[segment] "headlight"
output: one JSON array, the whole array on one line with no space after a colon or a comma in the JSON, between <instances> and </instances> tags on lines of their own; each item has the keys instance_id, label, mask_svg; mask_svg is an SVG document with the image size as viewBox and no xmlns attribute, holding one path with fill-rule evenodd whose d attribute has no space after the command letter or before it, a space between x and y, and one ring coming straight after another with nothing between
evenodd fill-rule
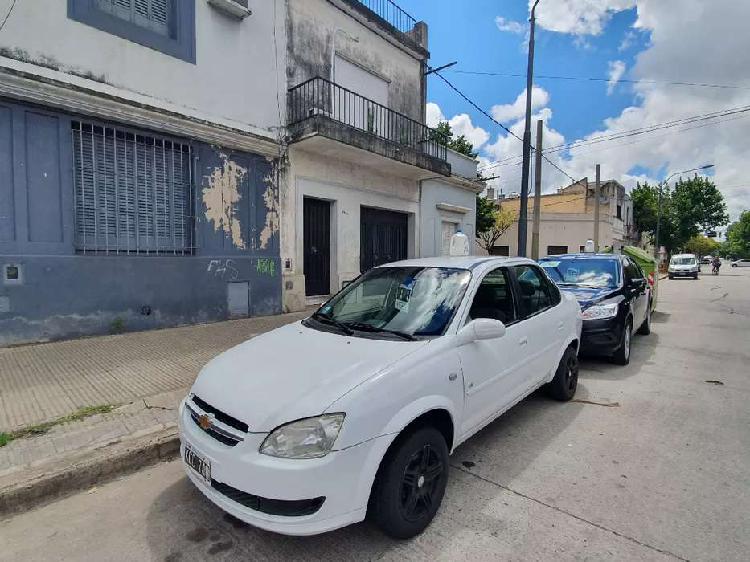
<instances>
[{"instance_id":1,"label":"headlight","mask_svg":"<svg viewBox=\"0 0 750 562\"><path fill-rule=\"evenodd\" d=\"M608 304L600 304L591 306L582 312L582 318L585 320L591 320L611 318L616 316L618 311L618 303L610 303Z\"/></svg>"},{"instance_id":2,"label":"headlight","mask_svg":"<svg viewBox=\"0 0 750 562\"><path fill-rule=\"evenodd\" d=\"M331 450L342 426L345 416L343 412L298 420L281 426L272 431L264 441L260 448L260 453L275 457L301 459L324 457Z\"/></svg>"}]
</instances>

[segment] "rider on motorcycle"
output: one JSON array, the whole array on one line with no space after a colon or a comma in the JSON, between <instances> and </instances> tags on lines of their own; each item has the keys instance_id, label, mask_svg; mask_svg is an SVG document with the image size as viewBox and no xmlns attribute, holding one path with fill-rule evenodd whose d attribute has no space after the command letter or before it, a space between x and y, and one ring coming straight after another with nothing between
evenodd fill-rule
<instances>
[{"instance_id":1,"label":"rider on motorcycle","mask_svg":"<svg viewBox=\"0 0 750 562\"><path fill-rule=\"evenodd\" d=\"M712 261L713 268L712 272L716 274L720 273L719 272L719 269L721 265L721 261L719 257L715 256Z\"/></svg>"}]
</instances>

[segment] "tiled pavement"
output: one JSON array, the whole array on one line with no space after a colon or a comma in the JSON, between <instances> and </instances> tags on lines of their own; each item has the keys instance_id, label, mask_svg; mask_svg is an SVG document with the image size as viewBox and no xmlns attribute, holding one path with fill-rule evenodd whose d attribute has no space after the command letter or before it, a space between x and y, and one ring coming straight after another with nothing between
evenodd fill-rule
<instances>
[{"instance_id":1,"label":"tiled pavement","mask_svg":"<svg viewBox=\"0 0 750 562\"><path fill-rule=\"evenodd\" d=\"M199 370L207 361L222 351L258 334L305 317L309 312L235 320L217 323L40 344L0 349L0 432L59 418L82 407L106 404L122 404L153 395L184 389L191 385Z\"/></svg>"}]
</instances>

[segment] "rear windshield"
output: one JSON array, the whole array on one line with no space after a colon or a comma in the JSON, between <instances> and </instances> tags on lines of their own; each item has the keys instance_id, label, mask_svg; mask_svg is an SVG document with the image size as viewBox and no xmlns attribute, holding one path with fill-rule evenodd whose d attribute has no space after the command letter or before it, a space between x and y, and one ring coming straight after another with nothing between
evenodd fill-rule
<instances>
[{"instance_id":1,"label":"rear windshield","mask_svg":"<svg viewBox=\"0 0 750 562\"><path fill-rule=\"evenodd\" d=\"M696 259L693 257L672 257L670 263L673 265L693 265L696 263Z\"/></svg>"},{"instance_id":2,"label":"rear windshield","mask_svg":"<svg viewBox=\"0 0 750 562\"><path fill-rule=\"evenodd\" d=\"M617 260L604 258L599 259L593 258L562 258L539 262L553 281L560 285L574 285L594 287L617 287L619 279Z\"/></svg>"}]
</instances>

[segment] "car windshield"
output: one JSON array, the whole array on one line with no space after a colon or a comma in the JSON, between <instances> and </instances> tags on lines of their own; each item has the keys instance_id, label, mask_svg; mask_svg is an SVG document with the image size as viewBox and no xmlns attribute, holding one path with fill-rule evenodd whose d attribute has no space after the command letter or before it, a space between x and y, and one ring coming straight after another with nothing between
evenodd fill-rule
<instances>
[{"instance_id":1,"label":"car windshield","mask_svg":"<svg viewBox=\"0 0 750 562\"><path fill-rule=\"evenodd\" d=\"M672 265L693 265L696 263L696 259L693 257L674 257L670 259Z\"/></svg>"},{"instance_id":2,"label":"car windshield","mask_svg":"<svg viewBox=\"0 0 750 562\"><path fill-rule=\"evenodd\" d=\"M378 267L370 270L320 308L312 318L366 337L372 334L381 334L387 337L394 335L409 339L422 336L435 336L442 335L460 302L471 277L470 272L463 269L431 267Z\"/></svg>"},{"instance_id":3,"label":"car windshield","mask_svg":"<svg viewBox=\"0 0 750 562\"><path fill-rule=\"evenodd\" d=\"M543 261L539 263L545 270L553 281L559 285L575 285L595 287L616 287L619 279L616 259L576 258L562 258Z\"/></svg>"}]
</instances>

